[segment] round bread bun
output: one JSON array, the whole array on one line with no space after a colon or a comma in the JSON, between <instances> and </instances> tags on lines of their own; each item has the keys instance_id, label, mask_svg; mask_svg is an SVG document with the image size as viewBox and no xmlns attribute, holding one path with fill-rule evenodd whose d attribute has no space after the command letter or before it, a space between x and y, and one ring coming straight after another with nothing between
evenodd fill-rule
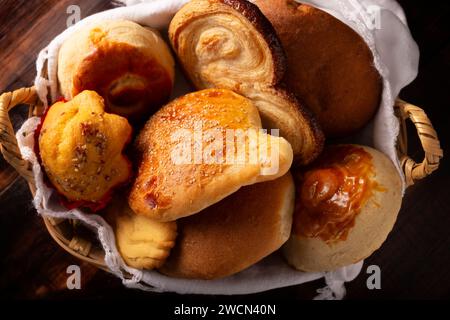
<instances>
[{"instance_id":1,"label":"round bread bun","mask_svg":"<svg viewBox=\"0 0 450 320\"><path fill-rule=\"evenodd\" d=\"M120 20L112 20L91 23L85 26L65 40L59 52L57 72L60 92L69 100L83 90L94 90L104 98L108 112L115 113L137 122L144 120L156 111L169 99L174 81L174 61L169 48L157 31L130 21Z\"/></svg>"},{"instance_id":2,"label":"round bread bun","mask_svg":"<svg viewBox=\"0 0 450 320\"><path fill-rule=\"evenodd\" d=\"M369 147L352 145L340 145L327 148L323 157L319 158L306 172L296 175L297 196L292 233L290 238L283 248L283 252L289 264L302 271L315 272L329 271L355 263L369 256L383 244L394 225L401 206L402 194L401 179L390 159L380 152ZM338 172L349 172L342 168L342 161L335 160L339 157L345 161L359 161L362 149L369 158L368 166L359 162L358 168L371 174L364 176L355 175L356 188L360 187L365 194L359 203L352 202L352 206L357 208L353 212L353 216L336 216L335 212L324 213L326 206L321 207L327 199L339 199L338 193L343 190L324 194L330 190L335 190L331 183L327 185L327 180L331 181L330 175L317 179L316 184L312 180L320 174L337 167ZM314 206L324 211L317 212L311 211L310 206L305 200L305 195L312 190L305 186L308 178L314 187L313 194L308 195L315 200ZM345 182L347 186L353 174L347 173ZM352 200L358 196L354 191L347 194ZM326 164L320 163L324 157L331 158ZM307 227L315 225L316 230ZM335 223L331 220L334 213ZM335 233L331 238L330 230ZM315 215L307 215L313 212Z\"/></svg>"},{"instance_id":3,"label":"round bread bun","mask_svg":"<svg viewBox=\"0 0 450 320\"><path fill-rule=\"evenodd\" d=\"M76 96L68 102L59 101L52 105L42 119L42 126L39 133L39 155L47 176L52 186L68 201L63 201L68 208L79 207L88 207L95 211L105 206L110 199L114 190L129 180L132 174L131 165L128 159L124 154L124 149L131 139L132 129L126 118L105 112L104 100L96 92L86 90Z\"/></svg>"},{"instance_id":4,"label":"round bread bun","mask_svg":"<svg viewBox=\"0 0 450 320\"><path fill-rule=\"evenodd\" d=\"M381 78L373 64L373 55L364 40L351 28L328 13L305 4L300 4L292 0L258 0L254 2L272 23L278 35L285 50L288 62L286 81L289 88L308 107L312 110L327 137L339 137L351 134L362 128L374 115L380 103L382 88Z\"/></svg>"},{"instance_id":5,"label":"round bread bun","mask_svg":"<svg viewBox=\"0 0 450 320\"><path fill-rule=\"evenodd\" d=\"M294 199L295 189L291 174L289 172L280 178L244 187L221 201L195 215L177 220L178 228L178 235L175 246L160 272L172 277L204 279L213 279L220 278L234 274L252 265L281 247L289 237L292 224L292 215L294 207Z\"/></svg>"}]
</instances>

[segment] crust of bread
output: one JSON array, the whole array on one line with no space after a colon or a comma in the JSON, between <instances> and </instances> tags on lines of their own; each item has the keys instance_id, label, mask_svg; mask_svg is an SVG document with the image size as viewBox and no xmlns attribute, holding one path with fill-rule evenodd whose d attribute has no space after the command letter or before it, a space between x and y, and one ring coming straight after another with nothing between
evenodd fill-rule
<instances>
[{"instance_id":1,"label":"crust of bread","mask_svg":"<svg viewBox=\"0 0 450 320\"><path fill-rule=\"evenodd\" d=\"M216 279L231 275L247 268L278 249L289 237L291 227L295 193L292 175L288 173L282 177L275 180L245 187L216 204L191 217L183 218L177 221L179 233L176 244L160 271L165 274L174 277L205 279Z\"/></svg>"},{"instance_id":2,"label":"crust of bread","mask_svg":"<svg viewBox=\"0 0 450 320\"><path fill-rule=\"evenodd\" d=\"M283 248L283 252L289 264L302 271L317 272L329 271L358 262L368 257L383 244L394 225L401 206L402 196L401 179L396 169L388 157L376 150L368 147L362 147L372 155L376 183L386 190L375 191L371 198L369 198L355 219L355 224L348 234L347 239L329 244L319 238L308 238L292 233L290 238Z\"/></svg>"}]
</instances>

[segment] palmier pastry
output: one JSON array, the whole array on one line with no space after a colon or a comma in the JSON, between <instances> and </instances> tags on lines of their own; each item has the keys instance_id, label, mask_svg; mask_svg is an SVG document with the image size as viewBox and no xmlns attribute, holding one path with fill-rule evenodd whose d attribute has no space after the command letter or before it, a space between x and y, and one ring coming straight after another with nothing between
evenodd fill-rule
<instances>
[{"instance_id":1,"label":"palmier pastry","mask_svg":"<svg viewBox=\"0 0 450 320\"><path fill-rule=\"evenodd\" d=\"M382 80L374 65L374 59L371 51L361 36L344 23L322 10L291 0L256 0L255 3L272 23L279 37L287 55L288 67L286 73L286 81L289 89L307 106L313 111L326 135L330 137L344 136L355 132L362 128L374 115L380 103L382 90Z\"/></svg>"},{"instance_id":2,"label":"palmier pastry","mask_svg":"<svg viewBox=\"0 0 450 320\"><path fill-rule=\"evenodd\" d=\"M280 88L285 69L285 56L280 43L271 25L255 5L244 0L193 0L180 9L170 23L169 32L171 43L187 75L198 89L215 87L230 89L251 99L259 109L264 127L279 129L281 135L291 143L296 163L305 164L314 159L320 152L323 142L323 135L306 109L302 108L294 96Z\"/></svg>"},{"instance_id":3,"label":"palmier pastry","mask_svg":"<svg viewBox=\"0 0 450 320\"><path fill-rule=\"evenodd\" d=\"M97 92L105 99L108 111L124 116L131 120L145 119L167 101L171 93L174 81L174 62L168 47L156 30L143 27L133 22L112 20L99 22L87 25L64 41L59 53L58 66L58 78L61 92L68 100L83 90L93 90Z\"/></svg>"},{"instance_id":4,"label":"palmier pastry","mask_svg":"<svg viewBox=\"0 0 450 320\"><path fill-rule=\"evenodd\" d=\"M294 206L294 186L291 174L288 173L282 177L272 181L247 186L212 206L195 215L177 220L179 235L169 257L159 271L165 274L174 277L205 279L215 279L234 274L252 265L279 248L289 237L292 221L292 214Z\"/></svg>"},{"instance_id":5,"label":"palmier pastry","mask_svg":"<svg viewBox=\"0 0 450 320\"><path fill-rule=\"evenodd\" d=\"M357 262L369 256L383 244L394 225L401 205L402 193L401 179L392 162L383 154L371 148L354 145L338 145L327 147L321 155L310 167L296 175L295 181L297 189L296 206L291 237L284 247L284 253L289 263L296 268L305 271L328 271Z\"/></svg>"},{"instance_id":6,"label":"palmier pastry","mask_svg":"<svg viewBox=\"0 0 450 320\"><path fill-rule=\"evenodd\" d=\"M262 131L258 111L251 101L229 90L221 89L207 89L180 97L162 108L149 120L137 138L136 148L139 155L138 172L129 197L129 203L134 212L162 221L168 221L194 214L226 197L243 186L275 179L285 174L291 166L293 155L291 145L283 138L270 135Z\"/></svg>"},{"instance_id":7,"label":"palmier pastry","mask_svg":"<svg viewBox=\"0 0 450 320\"><path fill-rule=\"evenodd\" d=\"M73 206L82 205L88 205L98 209L105 205L113 188L127 181L131 174L131 167L129 161L122 153L125 146L131 138L132 129L127 120L123 117L105 112L103 99L96 93L92 91L83 91L68 102L58 102L51 106L43 119L39 137L39 154L46 173L51 183Z\"/></svg>"},{"instance_id":8,"label":"palmier pastry","mask_svg":"<svg viewBox=\"0 0 450 320\"><path fill-rule=\"evenodd\" d=\"M172 247L174 246L177 233L177 227L176 222L159 222L141 215L136 215L129 207L125 199L117 198L108 206L105 217L112 226L115 234L117 247L122 257L128 266L140 269L152 269L160 267L168 256Z\"/></svg>"}]
</instances>

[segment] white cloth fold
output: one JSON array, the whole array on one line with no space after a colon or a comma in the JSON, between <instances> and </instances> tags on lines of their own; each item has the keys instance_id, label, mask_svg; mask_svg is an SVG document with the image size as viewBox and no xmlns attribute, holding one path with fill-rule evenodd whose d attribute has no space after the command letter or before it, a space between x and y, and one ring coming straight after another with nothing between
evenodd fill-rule
<instances>
[{"instance_id":1,"label":"white cloth fold","mask_svg":"<svg viewBox=\"0 0 450 320\"><path fill-rule=\"evenodd\" d=\"M277 252L254 266L238 274L224 279L211 281L176 279L170 278L153 271L141 271L126 266L116 248L113 230L99 215L87 214L77 209L67 210L59 205L52 190L46 187L43 181L43 173L34 153L33 148L34 141L33 136L34 130L39 122L39 118L29 118L16 135L23 157L31 162L37 188L33 202L39 214L62 218L79 219L96 232L105 252L105 261L112 273L121 278L124 284L129 287L158 292L168 291L181 293L210 294L248 294L303 283L324 277L327 287L319 291L318 299L342 299L345 294L344 282L353 280L359 273L362 267L362 262L327 273L308 273L295 271L286 264ZM401 174L400 166L395 150L395 145L399 129L392 107L395 99L402 88L415 78L418 68L419 51L409 31L404 14L400 6L393 0L309 0L304 2L325 10L347 24L359 33L368 44L374 55L374 65L383 77L384 89L380 108L373 122L359 135L365 138L367 144L373 145L391 158ZM82 20L59 35L45 48L40 52L36 63L37 73L35 85L40 98L46 104L46 98L49 91L53 102L59 95L57 81L57 61L59 49L66 38L83 26L94 21L121 19L134 21L143 25L159 29L166 29L174 13L188 0L125 0L117 1L130 5L97 13ZM370 29L367 24L371 17L366 9L371 6L378 6L380 29ZM188 92L188 86L178 73L174 92L178 95ZM124 272L130 274L132 279L126 278Z\"/></svg>"}]
</instances>

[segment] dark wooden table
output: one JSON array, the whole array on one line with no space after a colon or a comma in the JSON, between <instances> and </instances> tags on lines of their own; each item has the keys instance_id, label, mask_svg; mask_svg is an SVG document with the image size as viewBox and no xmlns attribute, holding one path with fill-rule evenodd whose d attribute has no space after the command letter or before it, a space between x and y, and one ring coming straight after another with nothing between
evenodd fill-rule
<instances>
[{"instance_id":1,"label":"dark wooden table","mask_svg":"<svg viewBox=\"0 0 450 320\"><path fill-rule=\"evenodd\" d=\"M450 298L450 162L444 157L439 171L407 190L397 224L382 248L365 261L363 271L356 280L347 285L348 299L369 299ZM159 301L178 298L172 294L158 295L124 288L118 279L87 264L81 264L82 278L82 290L66 290L66 269L68 265L81 263L60 249L47 233L45 227L33 208L29 191L23 180L17 179L13 185L0 196L0 296L18 298L68 298L143 298ZM80 5L82 17L112 7L107 0L1 0L0 9L0 91L8 91L32 84L35 73L35 61L38 51L66 27L67 7L72 4ZM423 2L415 3L403 0L402 4L407 14L413 35L421 49L420 73L417 79L401 93L401 97L424 108L438 131L444 152L450 150L450 115L450 27L448 21L450 6L446 1ZM322 280L299 286L286 288L250 296L245 298L278 301L286 299L310 299L323 284ZM381 290L367 290L365 267L373 264L378 265L382 271ZM423 156L413 127L409 132L410 152L418 161ZM3 162L0 166L0 185L14 179L14 175L7 168ZM220 297L183 296L184 301L196 302L217 301ZM14 112L13 117L15 122L20 124L24 113ZM234 297L234 301L242 301L243 297Z\"/></svg>"}]
</instances>

